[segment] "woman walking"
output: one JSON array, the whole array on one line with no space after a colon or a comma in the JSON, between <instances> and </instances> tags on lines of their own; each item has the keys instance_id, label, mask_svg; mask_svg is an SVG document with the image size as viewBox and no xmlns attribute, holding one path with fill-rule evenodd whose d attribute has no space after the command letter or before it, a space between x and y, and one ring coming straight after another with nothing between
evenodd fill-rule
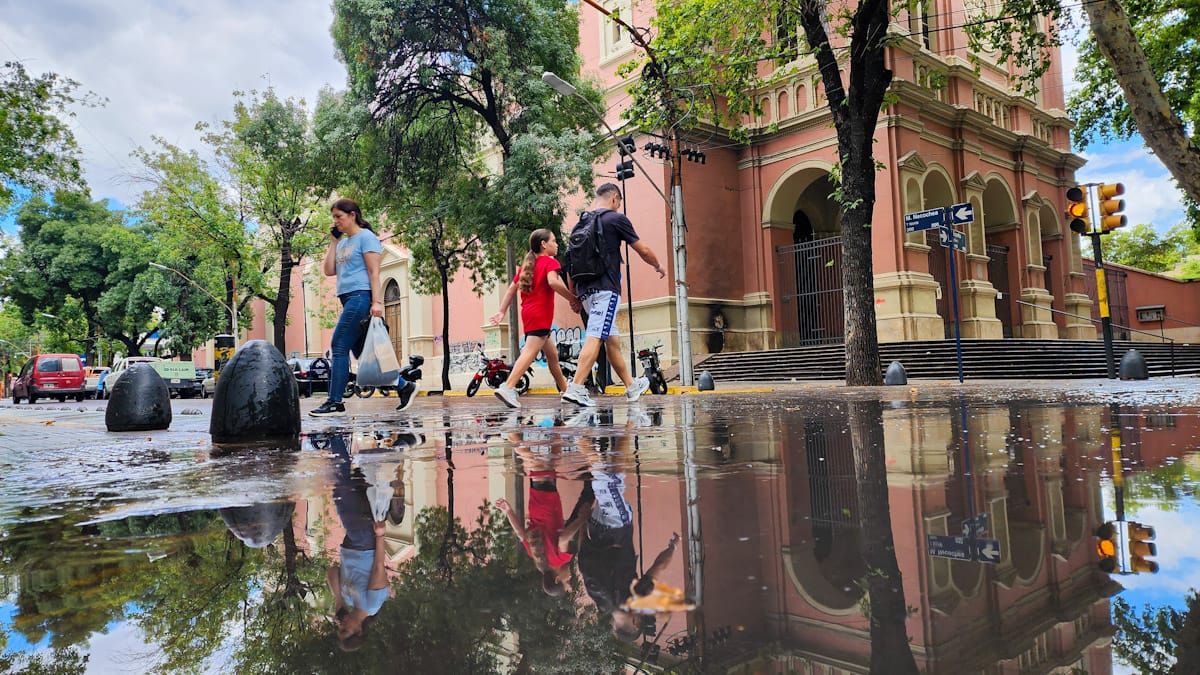
<instances>
[{"instance_id":1,"label":"woman walking","mask_svg":"<svg viewBox=\"0 0 1200 675\"><path fill-rule=\"evenodd\" d=\"M561 267L556 258L558 246L555 236L549 229L538 229L531 233L528 251L496 314L491 317L492 325L498 324L519 290L521 294L521 319L526 339L524 347L506 382L495 391L495 396L511 408L519 408L519 396L515 389L516 384L531 365L539 352L544 354L551 374L559 391L566 391L567 383L558 361L556 346L550 335L554 317L554 294L558 293L571 303L572 310L577 312L582 306L559 275Z\"/></svg>"},{"instance_id":2,"label":"woman walking","mask_svg":"<svg viewBox=\"0 0 1200 675\"><path fill-rule=\"evenodd\" d=\"M359 205L350 199L339 199L331 207L333 226L323 265L324 275L337 277L336 292L343 309L333 333L330 350L332 358L328 400L308 414L316 416L344 415L345 407L342 400L349 378L349 356L351 351L360 356L371 317L383 317L384 311L380 272L382 245L368 222L364 220ZM400 401L397 410L407 409L415 399L417 385L400 377L396 386Z\"/></svg>"}]
</instances>

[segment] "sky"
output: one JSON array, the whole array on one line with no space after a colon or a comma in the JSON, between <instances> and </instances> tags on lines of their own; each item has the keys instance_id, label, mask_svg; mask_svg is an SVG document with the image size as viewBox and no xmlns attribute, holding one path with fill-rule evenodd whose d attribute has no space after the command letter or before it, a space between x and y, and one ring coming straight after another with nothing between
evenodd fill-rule
<instances>
[{"instance_id":1,"label":"sky","mask_svg":"<svg viewBox=\"0 0 1200 675\"><path fill-rule=\"evenodd\" d=\"M53 71L72 78L109 101L103 108L79 109L74 128L83 152L85 174L96 198L110 198L114 207L136 203L140 189L127 178L135 167L129 153L158 135L175 144L204 151L195 124L201 121L213 123L230 116L234 91L275 87L279 94L312 100L323 86L344 87L345 69L335 56L329 29L332 19L331 0L212 0L208 2L185 0L0 0L0 60L21 59L32 72ZM1136 140L1089 147L1082 155L1090 161L1076 175L1082 180L1124 181L1126 188L1130 223L1148 222L1163 231L1182 220L1181 196L1163 166ZM1064 47L1064 71L1072 73L1076 60L1073 46ZM0 230L13 231L11 217L0 221Z\"/></svg>"}]
</instances>

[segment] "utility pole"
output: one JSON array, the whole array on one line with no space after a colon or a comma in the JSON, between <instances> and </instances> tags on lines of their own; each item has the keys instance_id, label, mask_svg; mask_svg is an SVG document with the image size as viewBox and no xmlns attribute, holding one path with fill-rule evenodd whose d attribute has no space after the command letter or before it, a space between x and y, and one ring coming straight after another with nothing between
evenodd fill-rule
<instances>
[{"instance_id":1,"label":"utility pole","mask_svg":"<svg viewBox=\"0 0 1200 675\"><path fill-rule=\"evenodd\" d=\"M674 90L643 32L636 30L617 13L609 10L594 0L582 0L627 31L632 41L645 52L650 62L648 67L643 72L643 77L651 77L660 82L663 108L667 116L667 122L664 134L671 146L671 181L670 200L673 258L678 340L679 374L681 386L690 386L694 383L689 315L689 303L686 278L686 227L683 209L680 133L677 127L679 116L678 108L674 103Z\"/></svg>"}]
</instances>

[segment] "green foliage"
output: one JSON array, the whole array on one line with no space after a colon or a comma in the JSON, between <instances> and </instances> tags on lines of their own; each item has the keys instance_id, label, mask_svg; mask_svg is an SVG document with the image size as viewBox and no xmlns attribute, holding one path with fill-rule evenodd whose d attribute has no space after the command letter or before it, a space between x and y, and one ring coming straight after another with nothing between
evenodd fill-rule
<instances>
[{"instance_id":1,"label":"green foliage","mask_svg":"<svg viewBox=\"0 0 1200 675\"><path fill-rule=\"evenodd\" d=\"M79 189L83 187L77 145L67 120L75 115L70 109L74 104L94 105L100 102L92 96L77 96L78 82L52 73L32 77L21 62L5 62L0 70L0 211L7 209L13 200L13 186L21 186L36 193L52 187Z\"/></svg>"},{"instance_id":2,"label":"green foliage","mask_svg":"<svg viewBox=\"0 0 1200 675\"><path fill-rule=\"evenodd\" d=\"M1196 653L1200 628L1200 596L1193 589L1186 598L1186 611L1181 611L1173 607L1152 607L1145 604L1138 612L1118 596L1113 602L1113 620L1117 630L1113 640L1113 650L1119 660L1148 675L1195 672L1200 663Z\"/></svg>"},{"instance_id":3,"label":"green foliage","mask_svg":"<svg viewBox=\"0 0 1200 675\"><path fill-rule=\"evenodd\" d=\"M1118 229L1107 236L1103 244L1104 259L1156 273L1170 272L1180 265L1187 256L1200 252L1200 247L1193 237L1191 230L1183 226L1175 226L1161 236L1151 225L1139 224L1130 227Z\"/></svg>"},{"instance_id":4,"label":"green foliage","mask_svg":"<svg viewBox=\"0 0 1200 675\"><path fill-rule=\"evenodd\" d=\"M978 9L969 14L969 21L963 21L972 58L978 64L977 54L986 53L999 63L1008 65L1012 83L1019 91L1029 94L1038 91L1040 79L1049 70L1051 52L1061 46L1064 34L1071 34L1077 27L1072 13L1062 11L1065 5L1055 0L1001 0L978 5Z\"/></svg>"}]
</instances>

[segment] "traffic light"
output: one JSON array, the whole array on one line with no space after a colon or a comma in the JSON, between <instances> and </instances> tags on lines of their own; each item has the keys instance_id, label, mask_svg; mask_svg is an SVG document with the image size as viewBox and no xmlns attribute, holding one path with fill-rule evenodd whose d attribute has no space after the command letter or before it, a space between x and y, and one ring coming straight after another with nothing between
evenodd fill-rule
<instances>
[{"instance_id":1,"label":"traffic light","mask_svg":"<svg viewBox=\"0 0 1200 675\"><path fill-rule=\"evenodd\" d=\"M636 150L636 144L632 135L626 135L617 139L618 151L623 156L633 154Z\"/></svg>"},{"instance_id":2,"label":"traffic light","mask_svg":"<svg viewBox=\"0 0 1200 675\"><path fill-rule=\"evenodd\" d=\"M1148 557L1157 555L1156 545L1151 541L1156 537L1154 528L1130 521L1127 525L1127 532L1129 549L1130 569L1131 573L1156 573L1160 570L1158 563L1152 560L1147 560Z\"/></svg>"},{"instance_id":3,"label":"traffic light","mask_svg":"<svg viewBox=\"0 0 1200 675\"><path fill-rule=\"evenodd\" d=\"M620 180L626 180L632 178L634 175L634 164L632 160L618 162L616 169L616 177Z\"/></svg>"},{"instance_id":4,"label":"traffic light","mask_svg":"<svg viewBox=\"0 0 1200 675\"><path fill-rule=\"evenodd\" d=\"M1125 194L1123 183L1113 183L1111 184L1102 184L1098 187L1099 221L1102 231L1106 233L1114 229L1125 226L1127 222L1126 216L1119 213L1125 209L1125 200L1115 198Z\"/></svg>"},{"instance_id":5,"label":"traffic light","mask_svg":"<svg viewBox=\"0 0 1200 675\"><path fill-rule=\"evenodd\" d=\"M1112 522L1107 522L1099 527L1094 534L1098 540L1096 546L1098 558L1098 568L1108 573L1115 573L1118 568L1116 539L1118 531Z\"/></svg>"},{"instance_id":6,"label":"traffic light","mask_svg":"<svg viewBox=\"0 0 1200 675\"><path fill-rule=\"evenodd\" d=\"M1066 195L1068 202L1066 210L1066 215L1071 230L1080 234L1088 234L1089 229L1088 214L1088 207L1086 202L1087 194L1085 186L1074 186L1067 190Z\"/></svg>"}]
</instances>

